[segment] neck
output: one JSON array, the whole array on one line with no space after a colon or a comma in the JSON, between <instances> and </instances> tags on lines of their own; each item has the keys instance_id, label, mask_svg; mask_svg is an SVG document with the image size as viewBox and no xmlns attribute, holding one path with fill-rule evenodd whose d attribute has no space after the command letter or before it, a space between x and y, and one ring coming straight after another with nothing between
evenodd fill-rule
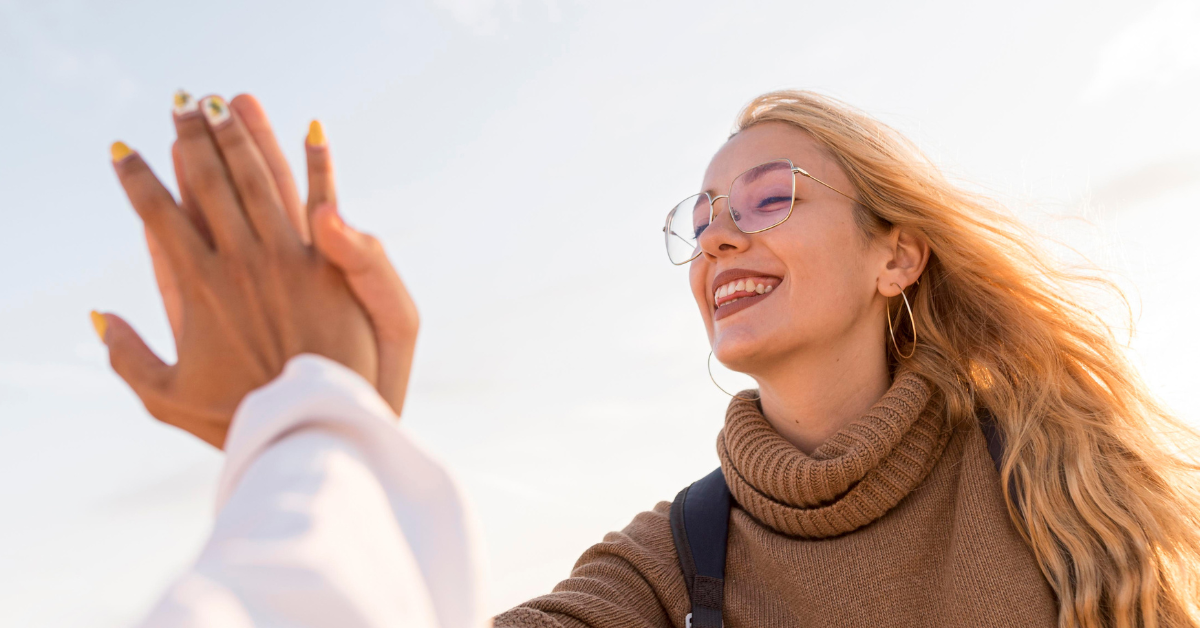
<instances>
[{"instance_id":1,"label":"neck","mask_svg":"<svg viewBox=\"0 0 1200 628\"><path fill-rule=\"evenodd\" d=\"M811 454L826 440L847 425L865 414L887 391L891 383L887 367L885 348L875 334L868 333L866 338L849 338L847 342L817 347L813 350L796 352L764 373L755 376L759 385L763 416L782 437L806 454Z\"/></svg>"}]
</instances>

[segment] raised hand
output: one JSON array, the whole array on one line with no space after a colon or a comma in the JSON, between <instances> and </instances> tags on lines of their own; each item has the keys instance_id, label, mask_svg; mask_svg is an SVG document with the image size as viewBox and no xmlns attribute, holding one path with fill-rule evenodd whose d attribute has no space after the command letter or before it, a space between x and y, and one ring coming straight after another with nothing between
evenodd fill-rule
<instances>
[{"instance_id":1,"label":"raised hand","mask_svg":"<svg viewBox=\"0 0 1200 628\"><path fill-rule=\"evenodd\" d=\"M174 317L179 361L171 366L156 357L126 322L113 314L99 315L98 329L109 348L111 364L156 418L190 432L215 446L222 447L232 414L244 396L277 376L288 359L300 353L315 353L339 362L376 384L379 365L375 336L369 318L351 293L345 274L309 244L285 214L284 194L245 122L219 98L211 96L195 107L183 107L176 115L178 157L187 191L181 208L139 155L118 142L113 145L113 164L127 195L169 269L180 307Z\"/></svg>"},{"instance_id":2,"label":"raised hand","mask_svg":"<svg viewBox=\"0 0 1200 628\"><path fill-rule=\"evenodd\" d=\"M317 250L344 273L352 291L367 311L375 332L379 357L378 390L398 416L402 411L410 374L419 322L417 310L403 282L387 258L382 246L375 238L357 231L345 224L338 213L331 156L323 129L317 121L312 122L305 144L307 157L308 197L306 205L301 203L294 179L263 108L253 96L243 93L230 101L230 108L240 117L261 153L279 191L285 215L304 241L312 240ZM177 343L182 309L176 281L171 273L164 252L148 231L147 240L160 290ZM181 194L181 208L203 234L207 234L207 228L187 184L177 142L171 150ZM181 93L178 97L188 103L190 98Z\"/></svg>"}]
</instances>

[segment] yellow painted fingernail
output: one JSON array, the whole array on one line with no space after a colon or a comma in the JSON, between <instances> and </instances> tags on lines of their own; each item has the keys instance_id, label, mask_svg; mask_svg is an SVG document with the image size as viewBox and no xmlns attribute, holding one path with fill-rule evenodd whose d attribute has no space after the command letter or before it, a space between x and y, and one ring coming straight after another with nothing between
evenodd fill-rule
<instances>
[{"instance_id":1,"label":"yellow painted fingernail","mask_svg":"<svg viewBox=\"0 0 1200 628\"><path fill-rule=\"evenodd\" d=\"M215 127L226 121L230 116L230 111L225 101L219 96L211 96L203 99L200 103L201 108L211 127Z\"/></svg>"},{"instance_id":2,"label":"yellow painted fingernail","mask_svg":"<svg viewBox=\"0 0 1200 628\"><path fill-rule=\"evenodd\" d=\"M314 119L310 124L308 136L306 141L309 146L318 147L326 145L326 136L322 125L319 121Z\"/></svg>"},{"instance_id":3,"label":"yellow painted fingernail","mask_svg":"<svg viewBox=\"0 0 1200 628\"><path fill-rule=\"evenodd\" d=\"M119 162L135 152L123 142L119 141L116 141L111 144L110 149L111 159L113 163Z\"/></svg>"},{"instance_id":4,"label":"yellow painted fingernail","mask_svg":"<svg viewBox=\"0 0 1200 628\"><path fill-rule=\"evenodd\" d=\"M175 92L173 99L174 112L178 115L183 115L198 110L198 104L189 92L181 88Z\"/></svg>"},{"instance_id":5,"label":"yellow painted fingernail","mask_svg":"<svg viewBox=\"0 0 1200 628\"><path fill-rule=\"evenodd\" d=\"M94 310L90 312L91 320L94 328L99 338L102 342L105 342L105 337L107 329L107 321L105 317L97 311Z\"/></svg>"}]
</instances>

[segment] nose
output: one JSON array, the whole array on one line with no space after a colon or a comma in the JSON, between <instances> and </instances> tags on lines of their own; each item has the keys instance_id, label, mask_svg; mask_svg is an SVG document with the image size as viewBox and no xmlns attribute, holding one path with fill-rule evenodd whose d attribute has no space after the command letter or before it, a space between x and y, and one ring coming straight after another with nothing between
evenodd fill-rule
<instances>
[{"instance_id":1,"label":"nose","mask_svg":"<svg viewBox=\"0 0 1200 628\"><path fill-rule=\"evenodd\" d=\"M729 198L726 194L712 198L713 216L708 227L703 230L698 239L701 250L707 255L714 256L720 251L730 252L745 249L749 243L748 236L739 230L734 222L728 204Z\"/></svg>"}]
</instances>

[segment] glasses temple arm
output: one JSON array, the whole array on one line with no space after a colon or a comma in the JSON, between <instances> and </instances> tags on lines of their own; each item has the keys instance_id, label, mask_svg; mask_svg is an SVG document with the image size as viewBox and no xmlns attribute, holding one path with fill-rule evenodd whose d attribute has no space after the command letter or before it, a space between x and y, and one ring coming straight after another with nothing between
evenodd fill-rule
<instances>
[{"instance_id":1,"label":"glasses temple arm","mask_svg":"<svg viewBox=\"0 0 1200 628\"><path fill-rule=\"evenodd\" d=\"M844 193L830 185L810 174L802 168L795 167L794 172L802 175L815 181L823 186L855 203L859 203L858 200Z\"/></svg>"}]
</instances>

